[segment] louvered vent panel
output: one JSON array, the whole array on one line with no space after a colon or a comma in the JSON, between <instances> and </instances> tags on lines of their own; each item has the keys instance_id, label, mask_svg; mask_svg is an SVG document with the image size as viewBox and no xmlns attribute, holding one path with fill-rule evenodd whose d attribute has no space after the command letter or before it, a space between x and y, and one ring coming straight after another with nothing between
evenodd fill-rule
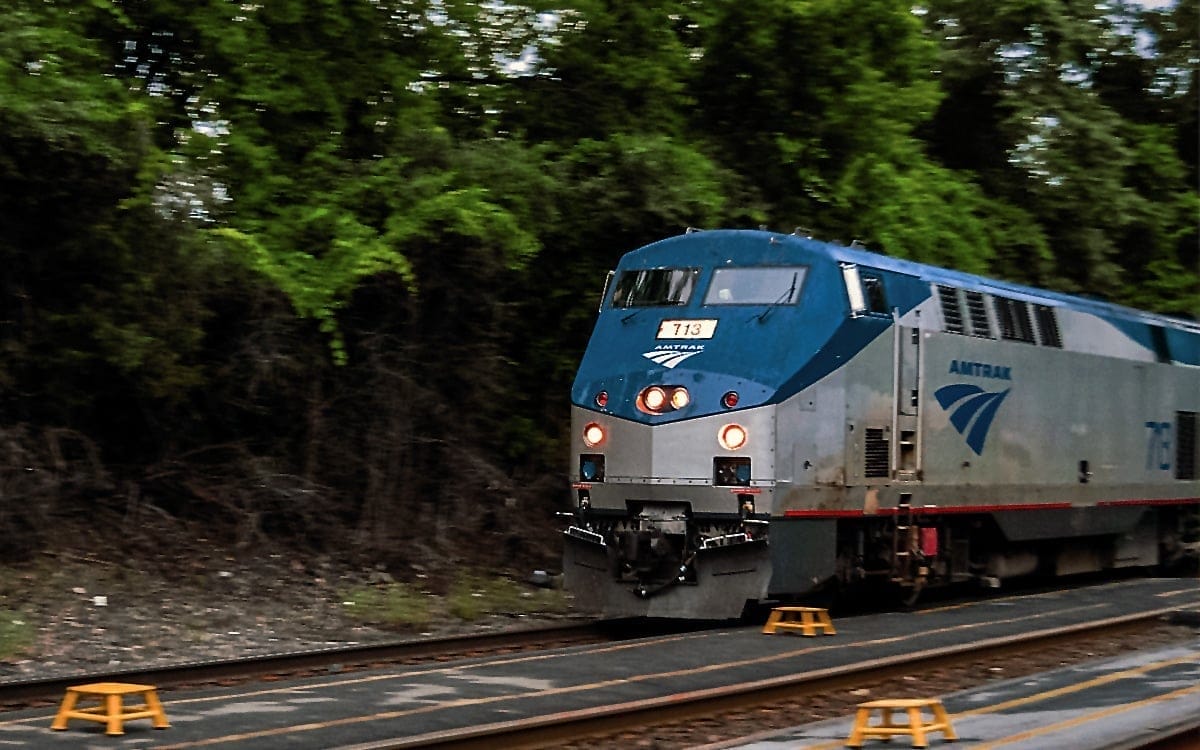
<instances>
[{"instance_id":1,"label":"louvered vent panel","mask_svg":"<svg viewBox=\"0 0 1200 750\"><path fill-rule=\"evenodd\" d=\"M1044 346L1062 348L1062 342L1054 308L1042 305L1034 305L1034 312L1039 332L1040 343Z\"/></svg>"},{"instance_id":2,"label":"louvered vent panel","mask_svg":"<svg viewBox=\"0 0 1200 750\"><path fill-rule=\"evenodd\" d=\"M1197 412L1187 412L1181 411L1176 413L1177 423L1176 460L1176 479L1197 479Z\"/></svg>"},{"instance_id":3,"label":"louvered vent panel","mask_svg":"<svg viewBox=\"0 0 1200 750\"><path fill-rule=\"evenodd\" d=\"M964 322L957 291L955 288L939 285L937 288L942 309L945 328L947 332L960 334L964 333Z\"/></svg>"},{"instance_id":4,"label":"louvered vent panel","mask_svg":"<svg viewBox=\"0 0 1200 750\"><path fill-rule=\"evenodd\" d=\"M868 478L886 478L889 474L889 444L882 428L867 428L865 432L864 459L864 476Z\"/></svg>"},{"instance_id":5,"label":"louvered vent panel","mask_svg":"<svg viewBox=\"0 0 1200 750\"><path fill-rule=\"evenodd\" d=\"M978 292L967 291L965 292L969 317L971 325L971 335L986 338L992 337L989 321L985 305L985 300L982 294Z\"/></svg>"}]
</instances>

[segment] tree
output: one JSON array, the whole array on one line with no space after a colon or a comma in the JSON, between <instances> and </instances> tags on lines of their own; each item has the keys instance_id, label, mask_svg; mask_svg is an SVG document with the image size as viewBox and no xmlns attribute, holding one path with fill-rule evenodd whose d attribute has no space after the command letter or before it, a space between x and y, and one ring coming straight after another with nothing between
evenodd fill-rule
<instances>
[{"instance_id":1,"label":"tree","mask_svg":"<svg viewBox=\"0 0 1200 750\"><path fill-rule=\"evenodd\" d=\"M716 160L740 175L761 197L771 221L785 227L807 225L826 237L862 240L876 249L906 257L982 272L1005 244L999 225L1004 208L987 199L969 175L947 169L929 158L919 134L938 106L942 94L933 73L939 51L908 4L887 0L853 3L836 0L792 2L755 1L720 4L700 33L704 46L693 76L699 106L692 121L700 137L712 145ZM1036 236L1027 243L1041 253Z\"/></svg>"},{"instance_id":2,"label":"tree","mask_svg":"<svg viewBox=\"0 0 1200 750\"><path fill-rule=\"evenodd\" d=\"M99 4L76 10L51 3L18 3L0 13L0 125L6 134L0 145L0 221L0 263L4 268L6 379L14 415L40 423L68 424L123 437L125 445L154 444L158 427L143 408L151 402L179 406L203 375L195 357L207 311L200 281L216 260L198 248L188 225L166 218L159 209L157 187L163 162L154 140L154 107L107 74L112 60L104 38L121 33L127 21L117 9Z\"/></svg>"},{"instance_id":3,"label":"tree","mask_svg":"<svg viewBox=\"0 0 1200 750\"><path fill-rule=\"evenodd\" d=\"M986 194L1029 215L1042 230L1055 257L1054 270L1017 256L997 267L997 272L1017 279L1145 303L1151 301L1132 291L1158 268L1185 269L1178 257L1195 234L1196 191L1175 147L1176 116L1162 116L1173 108L1162 95L1175 86L1157 86L1161 70L1138 47L1149 17L1131 4L1072 5L1051 0L1003 2L986 7L956 0L939 0L930 5L928 20L943 42L943 84L946 94L929 136L935 152L948 166L975 171ZM1176 85L1188 79L1185 63L1166 76ZM1154 307L1173 306L1172 300L1160 300Z\"/></svg>"}]
</instances>

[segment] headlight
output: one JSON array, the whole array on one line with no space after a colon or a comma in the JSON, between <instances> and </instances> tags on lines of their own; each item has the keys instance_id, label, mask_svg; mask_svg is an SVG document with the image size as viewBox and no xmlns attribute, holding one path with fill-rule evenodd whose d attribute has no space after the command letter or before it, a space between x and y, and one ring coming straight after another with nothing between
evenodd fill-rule
<instances>
[{"instance_id":1,"label":"headlight","mask_svg":"<svg viewBox=\"0 0 1200 750\"><path fill-rule=\"evenodd\" d=\"M597 423L593 422L586 425L583 431L582 437L585 444L589 447L596 447L604 442L606 435L604 428Z\"/></svg>"},{"instance_id":2,"label":"headlight","mask_svg":"<svg viewBox=\"0 0 1200 750\"><path fill-rule=\"evenodd\" d=\"M727 450L735 451L740 449L746 445L748 439L748 435L745 429L741 425L735 424L729 424L722 427L719 432L718 436L720 444Z\"/></svg>"},{"instance_id":3,"label":"headlight","mask_svg":"<svg viewBox=\"0 0 1200 750\"><path fill-rule=\"evenodd\" d=\"M667 401L666 393L662 388L656 386L644 390L643 400L647 409L656 413L661 412Z\"/></svg>"},{"instance_id":4,"label":"headlight","mask_svg":"<svg viewBox=\"0 0 1200 750\"><path fill-rule=\"evenodd\" d=\"M686 407L690 401L690 396L686 388L678 387L671 394L670 402L672 407L677 410Z\"/></svg>"},{"instance_id":5,"label":"headlight","mask_svg":"<svg viewBox=\"0 0 1200 750\"><path fill-rule=\"evenodd\" d=\"M690 405L690 394L684 386L662 385L654 385L643 389L637 396L636 405L639 410L648 414L659 415L669 411L682 409Z\"/></svg>"}]
</instances>

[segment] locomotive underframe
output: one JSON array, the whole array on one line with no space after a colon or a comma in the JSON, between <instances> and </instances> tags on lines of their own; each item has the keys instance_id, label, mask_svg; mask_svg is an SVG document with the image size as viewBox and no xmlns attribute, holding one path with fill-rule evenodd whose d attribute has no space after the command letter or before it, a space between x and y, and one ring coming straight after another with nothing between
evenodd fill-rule
<instances>
[{"instance_id":1,"label":"locomotive underframe","mask_svg":"<svg viewBox=\"0 0 1200 750\"><path fill-rule=\"evenodd\" d=\"M887 582L914 593L926 587L973 580L997 587L1006 579L1035 574L1058 576L1134 567L1171 567L1195 563L1200 556L1200 505L1182 505L1165 507L1081 508L1043 511L1032 524L1023 512L942 515L934 513L913 513L900 509L890 517L837 522L837 550L834 577L839 585L848 586L873 582Z\"/></svg>"},{"instance_id":2,"label":"locomotive underframe","mask_svg":"<svg viewBox=\"0 0 1200 750\"><path fill-rule=\"evenodd\" d=\"M580 509L575 524L565 532L566 559L564 568L569 585L583 605L605 611L612 616L710 617L720 619L740 616L745 601L757 601L765 596L770 573L767 518L748 514L694 513L689 502L629 501L627 511Z\"/></svg>"},{"instance_id":3,"label":"locomotive underframe","mask_svg":"<svg viewBox=\"0 0 1200 750\"><path fill-rule=\"evenodd\" d=\"M1200 506L1049 509L1034 517L1023 511L942 514L902 508L874 516L845 519L744 517L730 514L694 514L686 502L630 502L627 512L583 509L565 535L565 572L581 606L602 611L613 617L693 617L721 620L738 617L749 603L798 600L831 590L888 589L903 598L913 598L925 589L970 581L998 587L1006 580L1037 574L1061 576L1124 568L1195 563L1200 554Z\"/></svg>"}]
</instances>

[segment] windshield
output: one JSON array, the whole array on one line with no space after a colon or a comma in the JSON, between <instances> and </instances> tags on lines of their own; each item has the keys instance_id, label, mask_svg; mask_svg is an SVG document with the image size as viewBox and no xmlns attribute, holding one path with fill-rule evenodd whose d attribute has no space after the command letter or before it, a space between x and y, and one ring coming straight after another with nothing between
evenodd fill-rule
<instances>
[{"instance_id":1,"label":"windshield","mask_svg":"<svg viewBox=\"0 0 1200 750\"><path fill-rule=\"evenodd\" d=\"M789 305L796 301L807 269L803 267L756 267L752 268L724 268L715 270L704 301L705 305L739 304Z\"/></svg>"},{"instance_id":2,"label":"windshield","mask_svg":"<svg viewBox=\"0 0 1200 750\"><path fill-rule=\"evenodd\" d=\"M684 268L680 269L654 269L625 271L619 276L612 299L612 306L616 308L675 305L686 305L690 299L700 272L699 268Z\"/></svg>"}]
</instances>

